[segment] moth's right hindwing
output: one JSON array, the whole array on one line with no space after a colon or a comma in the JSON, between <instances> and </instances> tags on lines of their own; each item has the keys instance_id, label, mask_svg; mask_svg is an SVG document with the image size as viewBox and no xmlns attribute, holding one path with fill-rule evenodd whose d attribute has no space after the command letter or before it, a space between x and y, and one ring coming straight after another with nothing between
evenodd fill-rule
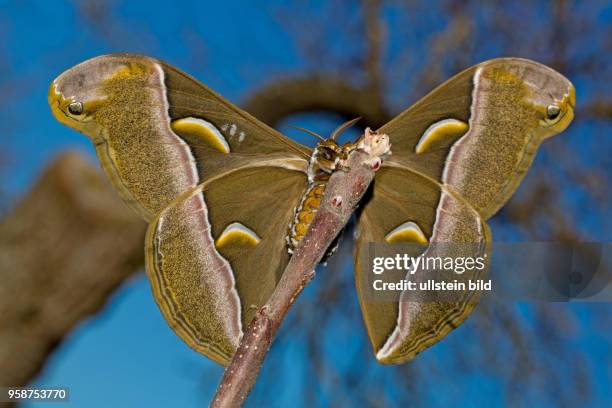
<instances>
[{"instance_id":1,"label":"moth's right hindwing","mask_svg":"<svg viewBox=\"0 0 612 408\"><path fill-rule=\"evenodd\" d=\"M364 320L377 360L386 364L395 364L404 362L439 340L464 321L473 309L478 299L477 294L470 291L463 291L444 297L440 301L420 290L397 292L395 297L391 297L388 289L384 296L373 288L374 279L385 279L387 272L382 275L373 275L373 257L378 256L394 257L396 253L408 253L415 258L421 254L429 258L463 257L482 258L486 263L490 242L490 234L484 219L463 199L434 180L402 167L382 167L376 174L371 196L359 216L358 235L355 246L355 272L356 286ZM401 278L408 278L417 285L431 278L432 270L420 269L410 276L406 270ZM484 269L470 271L472 279L484 279L488 271Z\"/></svg>"}]
</instances>

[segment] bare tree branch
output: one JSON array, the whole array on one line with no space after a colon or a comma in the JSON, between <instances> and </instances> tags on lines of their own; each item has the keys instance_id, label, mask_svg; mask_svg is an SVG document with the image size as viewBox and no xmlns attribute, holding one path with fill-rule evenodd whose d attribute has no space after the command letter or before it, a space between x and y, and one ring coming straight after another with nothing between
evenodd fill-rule
<instances>
[{"instance_id":1,"label":"bare tree branch","mask_svg":"<svg viewBox=\"0 0 612 408\"><path fill-rule=\"evenodd\" d=\"M303 289L314 277L316 265L320 262L328 247L344 227L374 177L374 171L366 162L372 157L364 152L356 151L349 159L347 164L348 170L335 172L330 179L321 206L317 212L307 233L294 252L276 288L268 301L258 312L249 325L241 341L238 349L226 370L210 407L233 407L240 406L254 385L265 357L278 330L287 312Z\"/></svg>"},{"instance_id":2,"label":"bare tree branch","mask_svg":"<svg viewBox=\"0 0 612 408\"><path fill-rule=\"evenodd\" d=\"M578 108L577 116L581 118L600 119L605 119L609 120L612 119L612 101L597 100L589 104Z\"/></svg>"},{"instance_id":3,"label":"bare tree branch","mask_svg":"<svg viewBox=\"0 0 612 408\"><path fill-rule=\"evenodd\" d=\"M314 77L281 80L275 81L255 92L243 104L244 109L271 126L275 126L283 119L293 114L308 112L327 111L336 113L349 118L360 116L373 128L380 127L392 117L386 110L382 101L366 89L358 88L351 85L339 78Z\"/></svg>"},{"instance_id":4,"label":"bare tree branch","mask_svg":"<svg viewBox=\"0 0 612 408\"><path fill-rule=\"evenodd\" d=\"M379 15L381 3L381 0L364 0L363 4L367 47L365 56L364 67L367 79L367 88L374 94L378 95L383 91L382 80L382 76L380 70L381 67L382 51L384 47L384 39L385 35L384 31L383 22Z\"/></svg>"},{"instance_id":5,"label":"bare tree branch","mask_svg":"<svg viewBox=\"0 0 612 408\"><path fill-rule=\"evenodd\" d=\"M49 167L31 191L8 217L0 223L0 336L0 384L7 386L24 386L36 375L51 351L80 321L98 311L118 285L140 268L143 262L142 243L146 226L120 200L110 185L96 168L76 154L70 153L61 156Z\"/></svg>"}]
</instances>

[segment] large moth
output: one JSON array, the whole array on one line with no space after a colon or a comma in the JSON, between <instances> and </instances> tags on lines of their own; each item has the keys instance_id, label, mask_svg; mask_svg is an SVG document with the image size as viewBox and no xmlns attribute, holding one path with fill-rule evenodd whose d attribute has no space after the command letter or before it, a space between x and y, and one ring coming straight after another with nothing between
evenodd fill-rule
<instances>
[{"instance_id":1,"label":"large moth","mask_svg":"<svg viewBox=\"0 0 612 408\"><path fill-rule=\"evenodd\" d=\"M54 80L49 91L49 102L54 115L61 122L87 135L93 142L103 168L124 200L149 223L146 244L146 268L155 299L168 323L189 346L222 364L228 363L256 309L267 301L289 260L291 250L307 230L319 204L329 176L357 144L338 145L333 136L318 143L315 149L298 144L236 107L193 78L157 59L138 55L118 54L96 57L71 68ZM360 253L368 243L418 242L427 245L438 242L478 243L484 249L492 240L486 221L504 205L523 178L541 141L564 130L572 120L576 93L570 81L552 69L530 60L502 57L481 63L454 76L375 132L365 131L370 135L388 135L394 151L377 172L371 194L359 212L355 262L357 288L366 327L376 358L383 363L399 363L409 360L463 322L473 309L473 302L413 302L405 292L398 301L374 302L365 297L360 278L371 271L360 260Z\"/></svg>"}]
</instances>

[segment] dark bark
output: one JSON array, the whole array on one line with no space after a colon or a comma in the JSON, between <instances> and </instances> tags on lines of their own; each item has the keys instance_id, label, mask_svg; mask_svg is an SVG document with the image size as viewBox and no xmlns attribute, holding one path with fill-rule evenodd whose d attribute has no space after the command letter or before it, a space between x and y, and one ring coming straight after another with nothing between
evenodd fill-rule
<instances>
[{"instance_id":1,"label":"dark bark","mask_svg":"<svg viewBox=\"0 0 612 408\"><path fill-rule=\"evenodd\" d=\"M100 172L92 165L75 153L66 153L53 162L29 193L0 224L0 352L0 384L4 386L24 386L38 373L51 351L77 324L103 307L111 293L129 276L143 265L143 241L145 224L126 207Z\"/></svg>"}]
</instances>

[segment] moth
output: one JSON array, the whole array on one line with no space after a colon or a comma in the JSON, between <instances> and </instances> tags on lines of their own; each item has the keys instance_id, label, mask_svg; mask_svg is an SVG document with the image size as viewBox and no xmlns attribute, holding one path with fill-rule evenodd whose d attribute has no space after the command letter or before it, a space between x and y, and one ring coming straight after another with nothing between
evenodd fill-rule
<instances>
[{"instance_id":1,"label":"moth","mask_svg":"<svg viewBox=\"0 0 612 408\"><path fill-rule=\"evenodd\" d=\"M49 104L57 120L88 136L94 144L102 167L125 202L150 223L146 238L146 269L156 302L171 328L192 348L221 364L228 364L257 308L266 302L280 278L294 248L307 231L321 201L330 174L340 170L342 161L359 142L341 145L334 139L350 122L312 149L295 142L246 113L185 73L155 58L130 54L114 54L92 58L62 73L49 87ZM384 364L403 363L438 341L467 318L475 302L415 302L406 291L397 301L375 302L366 297L361 278L372 271L360 261L360 254L370 242L386 244L415 242L430 246L435 242L474 243L485 249L492 240L486 221L505 204L523 178L543 140L564 130L574 118L575 89L568 79L547 66L520 58L499 58L480 63L454 76L375 132L367 129L362 138L388 135L393 151L377 171L370 196L362 203L357 222L355 274L363 318L377 360Z\"/></svg>"}]
</instances>

